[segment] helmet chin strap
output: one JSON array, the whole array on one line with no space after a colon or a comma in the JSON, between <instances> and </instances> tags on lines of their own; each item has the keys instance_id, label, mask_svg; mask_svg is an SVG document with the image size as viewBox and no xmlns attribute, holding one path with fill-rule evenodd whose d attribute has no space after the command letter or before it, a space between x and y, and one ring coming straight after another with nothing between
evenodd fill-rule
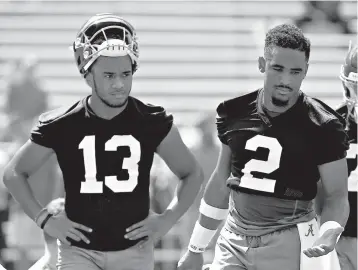
<instances>
[{"instance_id":1,"label":"helmet chin strap","mask_svg":"<svg viewBox=\"0 0 358 270\"><path fill-rule=\"evenodd\" d=\"M348 130L349 128L349 121L350 117L353 117L357 123L357 111L358 105L357 101L355 101L345 98L345 102L347 106L347 110L346 121L346 128L344 129Z\"/></svg>"},{"instance_id":2,"label":"helmet chin strap","mask_svg":"<svg viewBox=\"0 0 358 270\"><path fill-rule=\"evenodd\" d=\"M341 81L343 82L343 86L345 89L344 96L343 94L345 104L346 104L348 109L346 119L346 130L350 129L349 128L349 121L350 117L353 117L357 122L356 117L356 113L355 111L358 105L357 100L357 94L355 89L354 91L354 87L356 87L357 81L357 76L358 74L355 72L350 72L349 76L347 78L344 74L343 69L343 65L342 67L340 77ZM349 93L349 97L347 97L346 91L350 92Z\"/></svg>"}]
</instances>

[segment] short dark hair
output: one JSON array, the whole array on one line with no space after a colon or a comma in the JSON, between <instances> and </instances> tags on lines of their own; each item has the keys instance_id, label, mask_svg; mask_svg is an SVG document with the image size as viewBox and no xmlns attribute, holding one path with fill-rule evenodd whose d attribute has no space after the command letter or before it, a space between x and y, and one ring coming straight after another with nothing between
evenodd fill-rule
<instances>
[{"instance_id":1,"label":"short dark hair","mask_svg":"<svg viewBox=\"0 0 358 270\"><path fill-rule=\"evenodd\" d=\"M270 52L273 46L275 46L283 48L287 48L304 52L307 62L309 61L310 53L310 47L311 45L309 39L305 37L301 29L296 26L292 24L281 24L269 30L266 35L265 42L265 46L264 50L265 54Z\"/></svg>"}]
</instances>

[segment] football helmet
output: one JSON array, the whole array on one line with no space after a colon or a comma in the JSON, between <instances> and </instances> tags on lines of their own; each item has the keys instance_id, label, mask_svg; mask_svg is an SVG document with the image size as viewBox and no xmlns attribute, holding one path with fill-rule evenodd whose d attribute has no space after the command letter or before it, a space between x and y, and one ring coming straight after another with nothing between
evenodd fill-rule
<instances>
[{"instance_id":1,"label":"football helmet","mask_svg":"<svg viewBox=\"0 0 358 270\"><path fill-rule=\"evenodd\" d=\"M76 63L80 72L85 77L91 66L96 60L100 56L116 57L120 56L129 55L132 61L132 67L133 73L138 69L139 61L139 48L135 29L131 24L119 16L109 13L100 13L90 18L80 29L72 46Z\"/></svg>"},{"instance_id":2,"label":"football helmet","mask_svg":"<svg viewBox=\"0 0 358 270\"><path fill-rule=\"evenodd\" d=\"M349 45L348 51L346 55L344 64L341 67L340 78L343 84L344 92L344 98L346 102L351 103L354 107L357 103L357 86L358 82L357 63L357 57L358 45L356 44L352 46L352 42L350 42Z\"/></svg>"}]
</instances>

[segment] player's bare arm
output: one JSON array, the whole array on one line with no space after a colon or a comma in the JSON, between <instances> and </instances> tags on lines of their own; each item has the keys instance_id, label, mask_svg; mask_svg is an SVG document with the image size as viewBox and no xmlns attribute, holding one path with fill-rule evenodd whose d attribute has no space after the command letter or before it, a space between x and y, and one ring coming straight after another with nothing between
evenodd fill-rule
<instances>
[{"instance_id":1,"label":"player's bare arm","mask_svg":"<svg viewBox=\"0 0 358 270\"><path fill-rule=\"evenodd\" d=\"M348 218L349 213L348 194L348 182L347 180L348 176L347 163L345 158L335 161L319 166L319 170L321 178L324 195L323 197L324 199L322 209L321 220L321 224L331 220L338 222L342 227L344 227Z\"/></svg>"},{"instance_id":2,"label":"player's bare arm","mask_svg":"<svg viewBox=\"0 0 358 270\"><path fill-rule=\"evenodd\" d=\"M33 195L27 180L33 173L35 173L45 160L49 158L51 154L55 154L52 149L34 143L29 140L23 145L6 166L4 172L4 184L15 199L21 206L26 214L38 224L47 234L64 242L65 243L70 244L66 237L72 238L73 240L78 241L82 240L86 242L89 240L78 230L90 231L90 229L82 225L70 221L65 215L53 216L40 204Z\"/></svg>"},{"instance_id":3,"label":"player's bare arm","mask_svg":"<svg viewBox=\"0 0 358 270\"><path fill-rule=\"evenodd\" d=\"M320 180L317 184L317 194L314 201L315 212L320 216L322 212L323 200L323 192L322 181Z\"/></svg>"},{"instance_id":4,"label":"player's bare arm","mask_svg":"<svg viewBox=\"0 0 358 270\"><path fill-rule=\"evenodd\" d=\"M345 158L342 159L318 166L322 183L322 196L320 196L322 207L321 217L320 221L321 225L321 231L322 235L317 240L313 247L303 252L309 257L317 257L325 255L333 250L340 235L343 231L349 215L348 188L348 176L347 163Z\"/></svg>"},{"instance_id":5,"label":"player's bare arm","mask_svg":"<svg viewBox=\"0 0 358 270\"><path fill-rule=\"evenodd\" d=\"M151 237L154 241L166 234L170 229L188 209L194 201L200 189L203 179L203 175L202 170L192 154L183 142L177 128L173 125L167 136L163 140L157 148L157 152L176 176L181 180L178 184L174 198L166 210L161 214L151 213L148 218L132 226L127 229L128 232L125 237L132 240L138 239L147 236Z\"/></svg>"},{"instance_id":6,"label":"player's bare arm","mask_svg":"<svg viewBox=\"0 0 358 270\"><path fill-rule=\"evenodd\" d=\"M25 212L30 218L34 220L36 216L43 208L43 207L33 196L29 185L27 181L30 175L34 173L44 162L47 159L54 153L52 149L41 146L31 142L32 141L27 141L19 150L9 162L6 166L4 172L4 183L9 191L23 208Z\"/></svg>"},{"instance_id":7,"label":"player's bare arm","mask_svg":"<svg viewBox=\"0 0 358 270\"><path fill-rule=\"evenodd\" d=\"M229 177L230 171L231 150L226 144L221 144L221 148L217 165L211 176L205 189L203 199L206 204L215 208L222 209L228 209L229 196L230 190L226 185L226 181ZM215 219L208 216L201 212L198 220L201 226L211 230L216 230L219 226L222 220Z\"/></svg>"},{"instance_id":8,"label":"player's bare arm","mask_svg":"<svg viewBox=\"0 0 358 270\"><path fill-rule=\"evenodd\" d=\"M191 237L189 248L178 263L178 270L195 269L201 269L203 262L203 253L206 247L210 242L223 219L225 219L227 214L230 190L226 185L226 181L230 175L230 171L231 149L226 145L221 143L221 149L216 167L211 176L205 189L200 208L200 214L198 220Z\"/></svg>"}]
</instances>

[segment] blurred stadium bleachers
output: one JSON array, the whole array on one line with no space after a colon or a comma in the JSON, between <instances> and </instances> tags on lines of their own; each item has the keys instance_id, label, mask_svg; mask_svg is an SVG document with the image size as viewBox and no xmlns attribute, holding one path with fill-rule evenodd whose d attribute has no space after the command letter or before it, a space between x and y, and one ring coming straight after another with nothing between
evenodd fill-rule
<instances>
[{"instance_id":1,"label":"blurred stadium bleachers","mask_svg":"<svg viewBox=\"0 0 358 270\"><path fill-rule=\"evenodd\" d=\"M82 96L88 94L90 90L80 76L75 65L70 47L80 26L93 14L103 12L112 12L127 18L137 28L141 53L141 66L135 77L133 88L133 94L147 102L161 104L174 113L177 121L181 125L193 125L202 111L212 112L220 101L262 86L261 76L257 69L257 58L262 52L258 48L257 40L264 40L264 33L257 30L261 26L276 20L286 21L300 15L303 11L303 4L297 1L281 2L245 2L241 1L223 2L189 2L159 1L155 2L117 1L62 1L9 1L0 3L0 47L3 60L17 59L28 53L35 53L41 59L38 73L43 80L45 89L51 93L50 102L53 107L70 104ZM356 35L330 34L310 34L312 48L311 65L303 87L306 92L321 99L334 106L341 98L340 83L337 79L342 61L349 40L357 41ZM341 11L354 25L356 21L356 2L344 2Z\"/></svg>"}]
</instances>

